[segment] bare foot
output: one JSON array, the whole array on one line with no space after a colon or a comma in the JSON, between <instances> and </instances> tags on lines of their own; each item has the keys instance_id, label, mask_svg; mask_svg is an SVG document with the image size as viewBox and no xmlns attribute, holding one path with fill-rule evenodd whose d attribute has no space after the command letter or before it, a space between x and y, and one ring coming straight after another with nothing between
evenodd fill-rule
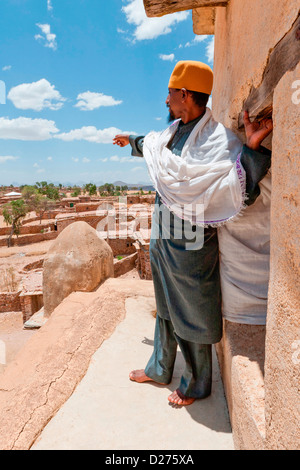
<instances>
[{"instance_id":1,"label":"bare foot","mask_svg":"<svg viewBox=\"0 0 300 470\"><path fill-rule=\"evenodd\" d=\"M146 382L148 381L158 383L162 385L166 385L165 384L157 382L150 378L146 375L144 370L135 370L131 372L130 372L129 376L130 380L140 383Z\"/></svg>"},{"instance_id":2,"label":"bare foot","mask_svg":"<svg viewBox=\"0 0 300 470\"><path fill-rule=\"evenodd\" d=\"M185 397L177 388L168 398L169 402L175 405L183 406L187 406L191 404L195 401L195 398L193 398Z\"/></svg>"}]
</instances>

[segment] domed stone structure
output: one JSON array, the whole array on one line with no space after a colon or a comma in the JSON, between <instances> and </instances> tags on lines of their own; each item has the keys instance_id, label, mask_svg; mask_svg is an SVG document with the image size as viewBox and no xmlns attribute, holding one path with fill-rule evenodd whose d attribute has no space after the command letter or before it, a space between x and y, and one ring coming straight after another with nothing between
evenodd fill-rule
<instances>
[{"instance_id":1,"label":"domed stone structure","mask_svg":"<svg viewBox=\"0 0 300 470\"><path fill-rule=\"evenodd\" d=\"M112 250L106 242L98 237L96 231L89 225L85 222L74 222L63 230L53 243L50 248L44 260L43 280L44 312L45 317L49 317L55 308L70 294L75 291L91 292L96 288L105 280L110 277L114 277L113 254Z\"/></svg>"}]
</instances>

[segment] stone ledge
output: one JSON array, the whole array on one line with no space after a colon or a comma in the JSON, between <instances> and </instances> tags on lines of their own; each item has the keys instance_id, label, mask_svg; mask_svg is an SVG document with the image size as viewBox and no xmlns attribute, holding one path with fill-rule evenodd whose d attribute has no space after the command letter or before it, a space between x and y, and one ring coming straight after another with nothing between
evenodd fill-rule
<instances>
[{"instance_id":1,"label":"stone ledge","mask_svg":"<svg viewBox=\"0 0 300 470\"><path fill-rule=\"evenodd\" d=\"M125 317L125 299L139 295L150 297L154 295L152 282L146 281L114 279L109 279L95 291L90 293L75 292L70 295L56 308L47 322L36 332L19 352L15 359L7 368L0 378L0 450L28 450L46 425L71 395L87 371L92 356L101 345L114 331L116 327Z\"/></svg>"},{"instance_id":2,"label":"stone ledge","mask_svg":"<svg viewBox=\"0 0 300 470\"><path fill-rule=\"evenodd\" d=\"M265 447L265 426L264 369L265 331L265 326L251 325L246 325L224 321L224 333L222 341L216 347L226 396L228 404L235 446L236 450L263 450Z\"/></svg>"}]
</instances>

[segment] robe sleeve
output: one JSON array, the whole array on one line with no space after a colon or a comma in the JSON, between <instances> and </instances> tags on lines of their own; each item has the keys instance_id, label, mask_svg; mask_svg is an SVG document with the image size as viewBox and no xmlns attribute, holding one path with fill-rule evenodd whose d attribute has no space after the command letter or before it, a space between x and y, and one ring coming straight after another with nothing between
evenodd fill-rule
<instances>
[{"instance_id":1,"label":"robe sleeve","mask_svg":"<svg viewBox=\"0 0 300 470\"><path fill-rule=\"evenodd\" d=\"M141 136L137 137L133 135L130 135L129 137L129 141L132 148L131 156L143 157L143 150L144 136Z\"/></svg>"},{"instance_id":2,"label":"robe sleeve","mask_svg":"<svg viewBox=\"0 0 300 470\"><path fill-rule=\"evenodd\" d=\"M256 200L260 193L259 183L264 177L267 173L271 165L271 151L261 146L259 151L255 151L244 145L242 150L241 159L241 163L246 173L246 191L248 198L244 203L249 206L253 204Z\"/></svg>"}]
</instances>

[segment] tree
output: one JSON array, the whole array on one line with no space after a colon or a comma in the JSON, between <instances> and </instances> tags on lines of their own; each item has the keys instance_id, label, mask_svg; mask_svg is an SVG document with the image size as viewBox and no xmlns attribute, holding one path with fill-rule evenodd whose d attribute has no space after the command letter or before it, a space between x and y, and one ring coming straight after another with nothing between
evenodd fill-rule
<instances>
[{"instance_id":1,"label":"tree","mask_svg":"<svg viewBox=\"0 0 300 470\"><path fill-rule=\"evenodd\" d=\"M37 195L39 195L39 191L38 190L35 186L26 185L21 189L23 199L30 209L33 204L34 206L34 200Z\"/></svg>"},{"instance_id":2,"label":"tree","mask_svg":"<svg viewBox=\"0 0 300 470\"><path fill-rule=\"evenodd\" d=\"M22 222L26 215L29 211L29 208L23 199L17 199L19 200L12 201L4 206L3 213L4 220L7 225L11 225L11 231L7 240L7 246L10 247L11 245L11 240L14 234L18 235L20 233L20 229Z\"/></svg>"},{"instance_id":3,"label":"tree","mask_svg":"<svg viewBox=\"0 0 300 470\"><path fill-rule=\"evenodd\" d=\"M97 189L96 185L92 183L87 183L89 184L85 184L84 189L84 193L87 192L88 192L90 196L97 194Z\"/></svg>"},{"instance_id":4,"label":"tree","mask_svg":"<svg viewBox=\"0 0 300 470\"><path fill-rule=\"evenodd\" d=\"M45 212L54 209L56 206L56 201L47 197L48 196L41 195L37 195L34 202L34 209L37 215L38 215L40 219L40 223L41 225L42 218Z\"/></svg>"},{"instance_id":5,"label":"tree","mask_svg":"<svg viewBox=\"0 0 300 470\"><path fill-rule=\"evenodd\" d=\"M73 187L73 192L71 193L71 197L78 197L81 193L81 188L77 187Z\"/></svg>"}]
</instances>

